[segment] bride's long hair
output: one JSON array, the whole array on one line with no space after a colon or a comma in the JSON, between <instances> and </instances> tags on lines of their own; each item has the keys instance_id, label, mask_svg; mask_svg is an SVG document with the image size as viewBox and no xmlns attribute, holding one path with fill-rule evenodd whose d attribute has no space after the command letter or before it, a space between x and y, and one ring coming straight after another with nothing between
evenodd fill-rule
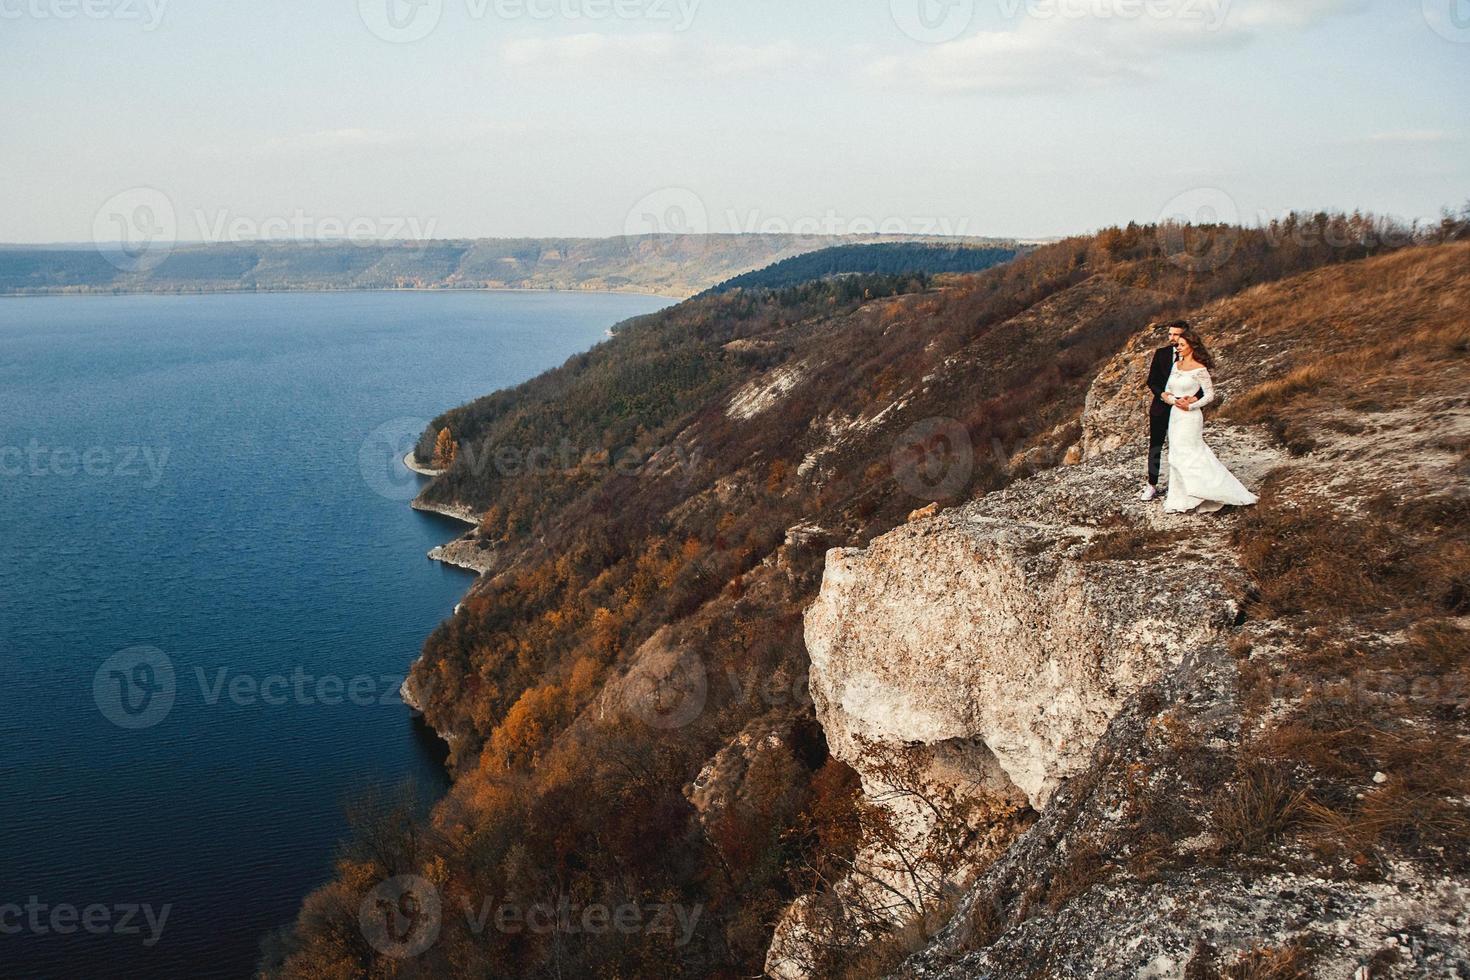
<instances>
[{"instance_id":1,"label":"bride's long hair","mask_svg":"<svg viewBox=\"0 0 1470 980\"><path fill-rule=\"evenodd\" d=\"M1182 338L1190 344L1192 357L1209 370L1214 371L1216 364L1215 360L1200 336L1193 327L1186 327L1182 333Z\"/></svg>"}]
</instances>

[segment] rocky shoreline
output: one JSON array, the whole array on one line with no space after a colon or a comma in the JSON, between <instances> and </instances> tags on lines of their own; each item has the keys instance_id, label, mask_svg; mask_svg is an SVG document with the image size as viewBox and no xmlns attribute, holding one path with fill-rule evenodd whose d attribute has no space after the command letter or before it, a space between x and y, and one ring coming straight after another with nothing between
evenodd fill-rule
<instances>
[{"instance_id":1,"label":"rocky shoreline","mask_svg":"<svg viewBox=\"0 0 1470 980\"><path fill-rule=\"evenodd\" d=\"M461 537L432 549L426 554L429 559L483 575L490 569L493 552L480 549L472 531ZM400 688L400 696L405 705L445 742L453 749L459 738L454 732L438 728L428 721L425 711L425 697L416 684L415 671L422 658L421 654L414 662ZM430 513L456 520L477 529L481 519L472 509L460 505L431 503L419 497L410 502L410 508L423 513ZM420 466L411 451L403 459L404 465L414 473L430 478L438 477L443 471ZM456 604L454 612L458 613L460 605Z\"/></svg>"},{"instance_id":2,"label":"rocky shoreline","mask_svg":"<svg viewBox=\"0 0 1470 980\"><path fill-rule=\"evenodd\" d=\"M473 531L430 550L427 555L430 559L482 575L496 567L498 553L496 549L482 548L480 541ZM468 508L459 505L430 503L416 498L410 505L417 511L448 517L478 529L480 517Z\"/></svg>"}]
</instances>

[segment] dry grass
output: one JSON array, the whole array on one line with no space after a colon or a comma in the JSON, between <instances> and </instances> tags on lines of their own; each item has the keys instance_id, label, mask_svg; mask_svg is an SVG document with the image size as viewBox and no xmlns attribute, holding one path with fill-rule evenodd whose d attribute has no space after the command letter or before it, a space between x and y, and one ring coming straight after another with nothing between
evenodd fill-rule
<instances>
[{"instance_id":1,"label":"dry grass","mask_svg":"<svg viewBox=\"0 0 1470 980\"><path fill-rule=\"evenodd\" d=\"M1299 456L1316 448L1305 421L1325 409L1345 407L1379 411L1405 405L1424 395L1426 371L1435 378L1434 388L1451 392L1465 389L1470 374L1470 327L1462 312L1470 306L1470 244L1412 250L1350 266L1321 271L1219 304L1205 318L1204 330L1222 356L1222 377L1258 381L1254 386L1229 398L1219 411L1223 417L1265 425L1290 452Z\"/></svg>"},{"instance_id":2,"label":"dry grass","mask_svg":"<svg viewBox=\"0 0 1470 980\"><path fill-rule=\"evenodd\" d=\"M1236 780L1220 791L1213 802L1212 812L1218 852L1224 854L1256 854L1287 832L1301 817L1307 797L1306 791L1279 766L1251 759Z\"/></svg>"},{"instance_id":3,"label":"dry grass","mask_svg":"<svg viewBox=\"0 0 1470 980\"><path fill-rule=\"evenodd\" d=\"M1465 870L1470 867L1470 808L1465 801L1470 795L1470 739L1450 732L1433 734L1394 725L1392 718L1380 717L1351 729L1328 733L1337 746L1336 756L1339 766L1351 765L1347 760L1381 775L1383 780L1362 793L1324 795L1304 803L1302 825L1309 839L1325 850L1367 855L1390 846Z\"/></svg>"},{"instance_id":4,"label":"dry grass","mask_svg":"<svg viewBox=\"0 0 1470 980\"><path fill-rule=\"evenodd\" d=\"M1353 504L1309 495L1310 471L1291 469L1272 474L1259 505L1242 515L1234 540L1254 584L1251 616L1278 622L1271 646L1256 655L1243 643L1237 651L1240 704L1249 717L1278 712L1266 730L1241 748L1241 777L1215 796L1212 814L1222 853L1248 854L1284 835L1299 836L1325 858L1345 859L1362 873L1377 874L1389 854L1407 856L1443 870L1470 868L1470 737L1465 713L1470 693L1470 633L1457 618L1470 613L1470 498L1454 488L1427 495L1407 488ZM1350 421L1327 426L1318 410L1402 408L1426 394L1425 374L1435 378L1431 390L1449 396L1466 389L1470 373L1470 326L1462 313L1470 304L1470 248L1410 252L1354 268L1351 275L1309 277L1326 287L1275 310L1281 319L1253 337L1294 334L1268 356L1289 368L1232 400L1224 414L1267 425L1292 452L1309 452L1326 430L1361 436L1364 429ZM1243 975L1274 976L1264 958ZM1252 356L1243 344L1235 363Z\"/></svg>"},{"instance_id":5,"label":"dry grass","mask_svg":"<svg viewBox=\"0 0 1470 980\"><path fill-rule=\"evenodd\" d=\"M1198 946L1185 971L1185 980L1311 980L1312 955L1306 945L1298 940L1276 945L1268 945L1258 942L1247 949L1224 957L1216 948L1206 945ZM1220 962L1228 956L1228 962Z\"/></svg>"},{"instance_id":6,"label":"dry grass","mask_svg":"<svg viewBox=\"0 0 1470 980\"><path fill-rule=\"evenodd\" d=\"M1313 800L1307 801L1302 808L1302 826L1308 838L1328 851L1340 851L1354 856L1372 854L1391 844L1411 850L1423 845L1457 848L1449 854L1453 865L1464 866L1463 844L1470 839L1470 816L1463 807L1434 794L1410 791L1400 781L1365 792L1361 799L1334 806ZM1425 774L1445 775L1441 766L1427 765L1415 772L1416 782L1425 782ZM1437 778L1439 782L1456 781Z\"/></svg>"},{"instance_id":7,"label":"dry grass","mask_svg":"<svg viewBox=\"0 0 1470 980\"><path fill-rule=\"evenodd\" d=\"M1398 332L1369 337L1348 352L1324 356L1295 369L1283 377L1257 385L1222 408L1222 413L1242 421L1260 421L1300 407L1305 400L1317 405L1336 405L1346 397L1358 400L1369 396L1380 406L1405 403L1425 392L1424 372L1453 365L1463 370L1470 345L1470 323L1450 318L1409 332ZM1311 358L1310 348L1302 354Z\"/></svg>"},{"instance_id":8,"label":"dry grass","mask_svg":"<svg viewBox=\"0 0 1470 980\"><path fill-rule=\"evenodd\" d=\"M1173 549L1172 536L1166 531L1135 525L1130 525L1113 530L1104 531L1093 538L1081 555L1081 561L1137 560L1156 557Z\"/></svg>"},{"instance_id":9,"label":"dry grass","mask_svg":"<svg viewBox=\"0 0 1470 980\"><path fill-rule=\"evenodd\" d=\"M959 897L957 893L922 916L914 917L857 951L836 968L835 976L840 980L877 980L894 975L909 957L927 946L952 917L958 904Z\"/></svg>"},{"instance_id":10,"label":"dry grass","mask_svg":"<svg viewBox=\"0 0 1470 980\"><path fill-rule=\"evenodd\" d=\"M1216 825L1234 827L1233 840L1249 844L1250 827L1269 824L1268 814L1279 813L1277 832L1294 828L1323 855L1349 858L1362 868L1372 868L1388 849L1456 870L1470 870L1470 738L1462 726L1470 668L1470 630L1443 619L1416 626L1402 640L1358 647L1332 642L1303 652L1302 667L1321 670L1338 654L1337 675L1306 677L1311 687L1275 725L1244 748L1245 756L1261 765L1292 766L1308 774L1296 793L1265 778L1242 798L1224 798L1216 805Z\"/></svg>"},{"instance_id":11,"label":"dry grass","mask_svg":"<svg viewBox=\"0 0 1470 980\"><path fill-rule=\"evenodd\" d=\"M1244 419L1259 418L1266 409L1288 403L1299 396L1316 392L1332 382L1332 377L1326 364L1319 362L1296 369L1281 379L1260 384L1230 402L1230 411L1221 413Z\"/></svg>"},{"instance_id":12,"label":"dry grass","mask_svg":"<svg viewBox=\"0 0 1470 980\"><path fill-rule=\"evenodd\" d=\"M993 944L1005 931L1008 918L993 894L982 894L975 901L964 924L963 948L970 950L986 948Z\"/></svg>"},{"instance_id":13,"label":"dry grass","mask_svg":"<svg viewBox=\"0 0 1470 980\"><path fill-rule=\"evenodd\" d=\"M1272 481L1266 488L1259 505L1245 513L1236 532L1235 543L1257 587L1259 613L1269 619L1306 613L1332 615L1384 604L1389 586L1383 581L1389 571L1413 561L1406 542L1381 525L1359 521L1344 535L1344 516L1326 501L1292 501L1281 489L1285 481Z\"/></svg>"},{"instance_id":14,"label":"dry grass","mask_svg":"<svg viewBox=\"0 0 1470 980\"><path fill-rule=\"evenodd\" d=\"M1054 874L1046 890L1045 902L1048 909L1054 914L1069 902L1094 886L1107 880L1115 869L1104 857L1101 851L1092 843L1085 843L1074 851L1066 862Z\"/></svg>"},{"instance_id":15,"label":"dry grass","mask_svg":"<svg viewBox=\"0 0 1470 980\"><path fill-rule=\"evenodd\" d=\"M1256 585L1258 613L1269 618L1303 614L1323 621L1378 610L1404 617L1463 612L1467 597L1467 570L1470 566L1470 527L1465 522L1445 523L1426 515L1432 510L1465 511L1465 501L1447 497L1398 506L1379 516L1354 513L1321 499L1294 500L1287 491L1296 480L1293 471L1275 474L1264 489L1260 504L1246 512L1236 530L1235 543Z\"/></svg>"},{"instance_id":16,"label":"dry grass","mask_svg":"<svg viewBox=\"0 0 1470 980\"><path fill-rule=\"evenodd\" d=\"M1221 980L1311 980L1310 965L1310 956L1302 946L1290 945L1277 947L1258 945L1242 954L1233 962L1220 971Z\"/></svg>"},{"instance_id":17,"label":"dry grass","mask_svg":"<svg viewBox=\"0 0 1470 980\"><path fill-rule=\"evenodd\" d=\"M1408 632L1399 650L1399 664L1406 668L1421 668L1450 679L1450 683L1435 693L1447 704L1457 701L1464 705L1470 686L1470 631L1458 623L1442 620L1432 620L1415 624Z\"/></svg>"}]
</instances>

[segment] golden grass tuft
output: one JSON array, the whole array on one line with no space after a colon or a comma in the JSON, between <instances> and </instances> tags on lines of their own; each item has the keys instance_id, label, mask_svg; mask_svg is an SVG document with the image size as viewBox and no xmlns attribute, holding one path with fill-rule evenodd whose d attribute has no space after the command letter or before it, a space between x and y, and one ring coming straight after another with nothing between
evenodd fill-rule
<instances>
[{"instance_id":1,"label":"golden grass tuft","mask_svg":"<svg viewBox=\"0 0 1470 980\"><path fill-rule=\"evenodd\" d=\"M1243 953L1232 963L1223 968L1219 974L1221 980L1311 980L1310 957L1304 948L1298 945L1289 944L1277 947L1258 945Z\"/></svg>"},{"instance_id":2,"label":"golden grass tuft","mask_svg":"<svg viewBox=\"0 0 1470 980\"><path fill-rule=\"evenodd\" d=\"M1217 794L1211 811L1220 853L1253 854L1278 839L1300 819L1308 794L1281 767L1258 760L1250 760L1239 777Z\"/></svg>"},{"instance_id":3,"label":"golden grass tuft","mask_svg":"<svg viewBox=\"0 0 1470 980\"><path fill-rule=\"evenodd\" d=\"M1242 395L1230 401L1228 408L1222 408L1222 414L1244 420L1260 420L1268 411L1284 405L1296 397L1318 390L1330 381L1329 370L1325 364L1315 363L1294 370L1283 378L1259 384Z\"/></svg>"}]
</instances>

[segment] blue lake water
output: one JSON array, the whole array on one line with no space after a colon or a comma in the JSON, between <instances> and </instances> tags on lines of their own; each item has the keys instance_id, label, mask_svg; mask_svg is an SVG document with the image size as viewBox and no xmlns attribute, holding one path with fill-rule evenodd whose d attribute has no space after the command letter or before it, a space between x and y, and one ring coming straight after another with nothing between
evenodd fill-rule
<instances>
[{"instance_id":1,"label":"blue lake water","mask_svg":"<svg viewBox=\"0 0 1470 980\"><path fill-rule=\"evenodd\" d=\"M406 506L419 483L396 460L414 429L443 409L525 379L596 343L609 325L667 304L656 298L594 294L445 292L26 298L0 300L0 917L0 977L248 976L265 933L293 919L303 896L329 876L335 844L346 832L343 801L411 777L427 799L444 790L441 746L400 703L395 690L429 630L450 612L472 578L425 559L425 551L464 529Z\"/></svg>"}]
</instances>

